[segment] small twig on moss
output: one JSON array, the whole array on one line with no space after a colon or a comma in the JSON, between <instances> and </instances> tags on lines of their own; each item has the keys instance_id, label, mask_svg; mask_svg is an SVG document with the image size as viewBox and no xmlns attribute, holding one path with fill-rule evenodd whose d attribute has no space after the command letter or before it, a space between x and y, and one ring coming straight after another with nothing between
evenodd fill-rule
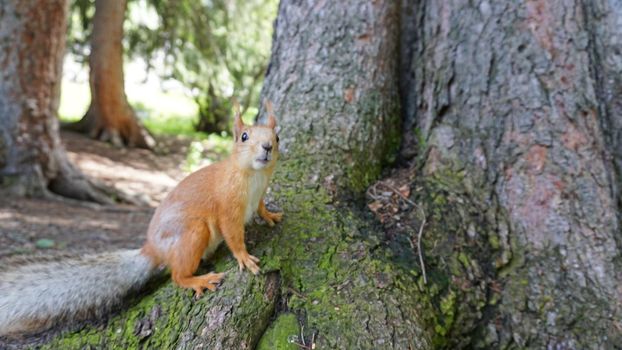
<instances>
[{"instance_id":1,"label":"small twig on moss","mask_svg":"<svg viewBox=\"0 0 622 350\"><path fill-rule=\"evenodd\" d=\"M417 240L417 249L423 277L425 286L427 283L427 277L421 244L422 237L424 228L427 222L425 212L423 208L415 203L393 186L384 182L378 182L369 188L368 193L372 199L377 200L377 195L376 193L378 185L382 185L390 190L412 206L420 211L421 217L421 223L418 231ZM414 244L411 238L410 242L413 249L414 249Z\"/></svg>"},{"instance_id":2,"label":"small twig on moss","mask_svg":"<svg viewBox=\"0 0 622 350\"><path fill-rule=\"evenodd\" d=\"M297 296L301 298L306 300L307 298L307 296L291 287L288 287L287 290L291 292Z\"/></svg>"},{"instance_id":3,"label":"small twig on moss","mask_svg":"<svg viewBox=\"0 0 622 350\"><path fill-rule=\"evenodd\" d=\"M405 201L410 204L414 207L420 210L421 216L421 222L418 233L417 238L417 246L418 254L422 271L422 273L424 280L424 284L428 285L427 284L427 278L421 245L421 241L424 227L426 223L426 217L425 212L422 207L418 205L412 201L404 195L398 190L392 186L388 184L380 182L383 185L388 188L399 196Z\"/></svg>"},{"instance_id":4,"label":"small twig on moss","mask_svg":"<svg viewBox=\"0 0 622 350\"><path fill-rule=\"evenodd\" d=\"M369 195L372 199L377 200L379 200L379 196L377 194L377 188L376 190L377 183L369 187L367 191L367 195Z\"/></svg>"},{"instance_id":5,"label":"small twig on moss","mask_svg":"<svg viewBox=\"0 0 622 350\"><path fill-rule=\"evenodd\" d=\"M426 219L425 212L421 207L417 207L420 209L422 216L421 214L422 220L419 229L417 239L417 246L419 258L420 262L425 285L427 285L427 278L423 256L421 246L421 242L423 231L423 229L426 223Z\"/></svg>"},{"instance_id":6,"label":"small twig on moss","mask_svg":"<svg viewBox=\"0 0 622 350\"><path fill-rule=\"evenodd\" d=\"M301 322L300 325L301 329L300 334L300 339L302 343L297 342L297 341L290 338L288 341L290 343L296 345L301 348L310 350L314 350L316 348L315 339L315 331L312 332L312 334L311 341L309 345L306 344L304 334L304 326ZM295 340L295 335L294 338Z\"/></svg>"},{"instance_id":7,"label":"small twig on moss","mask_svg":"<svg viewBox=\"0 0 622 350\"><path fill-rule=\"evenodd\" d=\"M407 197L400 192L399 190L392 186L388 184L381 182L378 183L381 184L389 189L393 192L395 193L408 203L415 207L418 207L417 204L412 201Z\"/></svg>"},{"instance_id":8,"label":"small twig on moss","mask_svg":"<svg viewBox=\"0 0 622 350\"><path fill-rule=\"evenodd\" d=\"M295 341L290 341L290 343L296 345L301 348L311 350L315 348L314 345L310 346L305 345L297 342Z\"/></svg>"}]
</instances>

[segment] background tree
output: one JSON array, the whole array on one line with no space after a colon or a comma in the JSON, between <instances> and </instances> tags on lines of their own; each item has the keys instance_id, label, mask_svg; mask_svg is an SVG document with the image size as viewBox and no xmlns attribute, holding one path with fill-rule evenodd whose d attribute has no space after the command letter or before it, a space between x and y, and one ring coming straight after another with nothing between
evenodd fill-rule
<instances>
[{"instance_id":1,"label":"background tree","mask_svg":"<svg viewBox=\"0 0 622 350\"><path fill-rule=\"evenodd\" d=\"M198 107L198 121L195 128L199 131L220 133L229 131L230 125L229 115L231 110L230 99L235 95L241 103L243 112L250 106L258 103L258 95L268 61L272 21L275 16L276 0L225 1L221 0L205 2L188 0L162 1L143 0L139 1L130 1L125 22L125 39L126 55L130 58L144 60L150 69L158 67L157 71L164 80L171 79L181 82L190 92ZM70 40L71 51L78 59L88 56L89 51L87 38L92 29L93 17L92 2L85 0L74 0L72 8L74 15ZM159 25L151 23L154 17Z\"/></svg>"},{"instance_id":2,"label":"background tree","mask_svg":"<svg viewBox=\"0 0 622 350\"><path fill-rule=\"evenodd\" d=\"M124 146L150 148L156 143L145 128L141 125L127 99L124 86L123 61L123 26L127 4L125 0L115 1L96 0L90 36L90 47L89 62L90 72L89 79L91 94L91 104L85 116L78 122L67 125L68 129L88 133L91 137L111 142L118 146ZM88 13L87 6L82 2L77 2L78 9L85 17Z\"/></svg>"},{"instance_id":3,"label":"background tree","mask_svg":"<svg viewBox=\"0 0 622 350\"><path fill-rule=\"evenodd\" d=\"M0 5L0 58L2 68L0 72L0 119L0 173L3 188L17 194L41 196L54 193L73 198L108 202L107 198L90 184L85 177L69 163L59 139L57 113L59 99L62 64L65 47L65 36L67 21L67 3L63 0L41 2L35 1L3 1Z\"/></svg>"},{"instance_id":4,"label":"background tree","mask_svg":"<svg viewBox=\"0 0 622 350\"><path fill-rule=\"evenodd\" d=\"M149 52L155 47L163 48L165 54L164 63L167 68L166 76L174 78L190 88L199 107L199 120L196 127L198 131L213 132L230 132L230 98L235 95L241 103L243 113L251 104L258 104L257 98L268 60L271 26L275 16L276 0L237 0L233 1L221 0L202 2L186 0L183 1L150 1L160 20L161 26L155 30L139 26L130 33L130 47L133 52Z\"/></svg>"}]
</instances>

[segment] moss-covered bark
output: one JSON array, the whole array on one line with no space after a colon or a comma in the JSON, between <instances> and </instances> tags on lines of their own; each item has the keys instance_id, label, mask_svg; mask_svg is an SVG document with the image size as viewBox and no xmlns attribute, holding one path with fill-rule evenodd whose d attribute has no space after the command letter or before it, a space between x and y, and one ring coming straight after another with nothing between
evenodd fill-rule
<instances>
[{"instance_id":1,"label":"moss-covered bark","mask_svg":"<svg viewBox=\"0 0 622 350\"><path fill-rule=\"evenodd\" d=\"M299 157L314 158L313 166L308 169L309 178L304 181L343 188L362 193L373 180L378 177L384 165L393 160L400 142L400 116L398 86L399 3L391 1L335 1L313 3L285 0L280 3L274 34L273 51L261 98L273 101L282 128L281 149Z\"/></svg>"},{"instance_id":2,"label":"moss-covered bark","mask_svg":"<svg viewBox=\"0 0 622 350\"><path fill-rule=\"evenodd\" d=\"M280 291L280 281L278 273L272 272L257 277L244 273L235 273L234 264L229 258L224 264L230 272L217 293L208 293L201 299L195 300L191 292L175 287L170 283L135 298L136 304L118 313L103 325L90 325L79 331L58 337L47 344L42 348L57 349L110 348L145 349L252 349L273 315Z\"/></svg>"},{"instance_id":3,"label":"moss-covered bark","mask_svg":"<svg viewBox=\"0 0 622 350\"><path fill-rule=\"evenodd\" d=\"M420 135L421 174L418 182L419 198L431 216L425 240L426 254L440 294L433 301L442 324L439 332L446 344L501 348L608 348L620 343L620 270L618 194L611 154L617 154L606 140L620 131L602 128L619 124L613 115L619 108L610 96L617 96L615 72L619 72L615 23L619 11L613 2L595 2L575 0L535 1L421 2L416 7L417 40L412 59L413 88L411 113L416 129L406 131ZM606 66L609 77L594 73Z\"/></svg>"}]
</instances>

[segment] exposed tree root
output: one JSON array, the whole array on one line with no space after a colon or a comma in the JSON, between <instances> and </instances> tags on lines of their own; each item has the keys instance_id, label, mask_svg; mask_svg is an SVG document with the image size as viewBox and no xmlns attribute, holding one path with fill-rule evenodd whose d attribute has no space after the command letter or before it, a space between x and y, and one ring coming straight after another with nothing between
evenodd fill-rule
<instances>
[{"instance_id":1,"label":"exposed tree root","mask_svg":"<svg viewBox=\"0 0 622 350\"><path fill-rule=\"evenodd\" d=\"M38 167L33 167L31 171L9 180L5 179L2 192L20 196L38 197L75 204L98 207L102 205L112 205L118 203L123 203L137 205L145 205L149 204L137 196L133 196L95 180L89 178L71 164L64 156L56 153L58 168L56 174L47 178Z\"/></svg>"},{"instance_id":2,"label":"exposed tree root","mask_svg":"<svg viewBox=\"0 0 622 350\"><path fill-rule=\"evenodd\" d=\"M122 122L117 126L108 125L104 118L96 113L92 112L92 107L79 122L67 123L62 124L63 129L80 133L85 134L94 139L113 144L114 146L122 148L127 147L134 148L153 149L156 143L153 137L143 125L134 117L133 112L124 118L120 118Z\"/></svg>"}]
</instances>

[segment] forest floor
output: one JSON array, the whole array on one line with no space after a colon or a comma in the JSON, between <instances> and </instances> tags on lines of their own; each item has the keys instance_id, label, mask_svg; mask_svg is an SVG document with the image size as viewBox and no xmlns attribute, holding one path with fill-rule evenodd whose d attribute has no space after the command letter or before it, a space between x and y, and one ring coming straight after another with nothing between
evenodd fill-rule
<instances>
[{"instance_id":1,"label":"forest floor","mask_svg":"<svg viewBox=\"0 0 622 350\"><path fill-rule=\"evenodd\" d=\"M183 167L191 139L168 136L159 138L159 151L155 153L145 150L130 150L122 149L69 132L62 132L62 138L71 160L76 165L89 177L126 193L140 200L144 205L130 205L102 206L44 199L32 199L9 197L0 198L0 259L17 254L29 254L45 250L80 251L102 251L123 248L135 248L142 244L150 218L156 206L164 197L184 176Z\"/></svg>"}]
</instances>

